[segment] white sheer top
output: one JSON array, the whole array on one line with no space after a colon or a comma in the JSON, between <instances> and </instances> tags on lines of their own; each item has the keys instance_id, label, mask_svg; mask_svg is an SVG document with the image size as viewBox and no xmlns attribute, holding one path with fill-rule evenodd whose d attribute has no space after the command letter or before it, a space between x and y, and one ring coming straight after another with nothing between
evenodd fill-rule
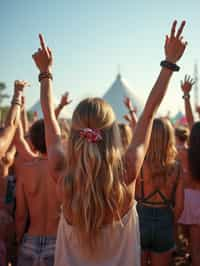
<instances>
[{"instance_id":1,"label":"white sheer top","mask_svg":"<svg viewBox=\"0 0 200 266\"><path fill-rule=\"evenodd\" d=\"M122 223L117 222L113 229L112 225L107 225L102 229L101 236L100 244L98 247L98 255L90 259L88 257L84 256L84 252L81 248L75 236L74 227L68 224L65 219L63 213L61 215L57 234L57 238L55 256L55 262L54 266L123 266L140 266L141 255L140 252L140 243L139 224L138 217L136 209L136 200L133 206L129 211L122 219Z\"/></svg>"}]
</instances>

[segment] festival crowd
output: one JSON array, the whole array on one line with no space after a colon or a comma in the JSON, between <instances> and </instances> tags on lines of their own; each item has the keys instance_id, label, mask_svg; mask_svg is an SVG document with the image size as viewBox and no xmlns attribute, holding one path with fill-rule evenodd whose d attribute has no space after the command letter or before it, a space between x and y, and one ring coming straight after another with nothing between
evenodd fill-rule
<instances>
[{"instance_id":1,"label":"festival crowd","mask_svg":"<svg viewBox=\"0 0 200 266\"><path fill-rule=\"evenodd\" d=\"M29 86L28 82L19 80L14 82L13 97L5 123L0 130L0 266L141 266L170 266L174 255L178 248L177 244L180 234L188 240L187 249L192 266L200 266L200 122L195 122L190 100L190 94L194 81L188 74L180 84L180 94L183 98L188 126L180 127L173 125L168 118L155 116L166 92L173 74L181 69L177 63L183 55L187 45L183 38L184 20L177 29L177 21L173 21L170 34L166 36L164 47L164 60L160 62L161 69L144 107L142 114L138 117L130 99L126 97L122 103L127 107L127 112L124 116L126 123L118 122L111 106L101 98L86 98L77 105L71 119L59 119L59 115L64 106L70 104L69 93L64 94L58 106L54 108L53 85L53 53L46 44L43 36L39 34L40 48L32 56L34 62L39 71L40 99L44 118L28 122L25 102L24 89Z\"/></svg>"}]
</instances>

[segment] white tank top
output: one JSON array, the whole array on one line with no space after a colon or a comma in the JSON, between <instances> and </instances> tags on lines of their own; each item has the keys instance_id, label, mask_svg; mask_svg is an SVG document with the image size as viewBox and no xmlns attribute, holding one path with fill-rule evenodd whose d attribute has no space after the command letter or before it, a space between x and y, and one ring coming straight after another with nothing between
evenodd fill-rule
<instances>
[{"instance_id":1,"label":"white tank top","mask_svg":"<svg viewBox=\"0 0 200 266\"><path fill-rule=\"evenodd\" d=\"M90 259L84 255L84 251L82 252L81 248L78 243L75 237L74 227L68 224L65 219L63 213L61 215L59 224L58 228L56 246L55 257L55 261L54 266L123 266L141 266L140 241L139 224L138 217L136 209L136 200L133 206L123 218L121 219L122 223L116 222L114 228L110 225L106 225L101 232L101 239L100 244L98 247L98 257Z\"/></svg>"}]
</instances>

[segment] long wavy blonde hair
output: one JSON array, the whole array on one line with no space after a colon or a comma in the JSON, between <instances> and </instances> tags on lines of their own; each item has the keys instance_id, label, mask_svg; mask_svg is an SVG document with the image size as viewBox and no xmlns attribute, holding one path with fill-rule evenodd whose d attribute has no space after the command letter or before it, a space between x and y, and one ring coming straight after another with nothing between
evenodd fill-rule
<instances>
[{"instance_id":1,"label":"long wavy blonde hair","mask_svg":"<svg viewBox=\"0 0 200 266\"><path fill-rule=\"evenodd\" d=\"M79 103L74 113L72 119L71 131L69 136L68 151L68 173L65 180L65 192L69 200L66 204L72 213L72 221L77 233L79 243L83 243L85 249L94 252L102 227L105 222L106 214L111 215L113 225L116 217L120 218L120 213L127 199L127 189L124 181L124 171L122 161L122 147L120 134L115 115L110 105L100 98L88 98ZM86 128L99 129L103 139L95 143L88 142L87 139L80 136L80 130Z\"/></svg>"},{"instance_id":2,"label":"long wavy blonde hair","mask_svg":"<svg viewBox=\"0 0 200 266\"><path fill-rule=\"evenodd\" d=\"M149 148L148 149L146 156L146 160L151 173L151 176L153 180L162 179L167 180L167 177L169 173L172 169L176 160L177 151L175 145L175 138L174 129L171 123L168 119L163 118L159 118L154 120L153 125Z\"/></svg>"}]
</instances>

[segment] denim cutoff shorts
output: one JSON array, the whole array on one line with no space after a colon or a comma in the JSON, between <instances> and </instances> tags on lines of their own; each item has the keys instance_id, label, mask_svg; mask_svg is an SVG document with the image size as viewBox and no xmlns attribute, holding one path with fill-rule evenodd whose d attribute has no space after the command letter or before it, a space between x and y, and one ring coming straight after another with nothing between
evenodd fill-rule
<instances>
[{"instance_id":1,"label":"denim cutoff shorts","mask_svg":"<svg viewBox=\"0 0 200 266\"><path fill-rule=\"evenodd\" d=\"M30 236L26 233L25 235L20 246L18 260L18 266L29 266L38 265L53 266L54 264L54 255L55 251L56 237L50 236Z\"/></svg>"},{"instance_id":2,"label":"denim cutoff shorts","mask_svg":"<svg viewBox=\"0 0 200 266\"><path fill-rule=\"evenodd\" d=\"M144 205L141 203L137 203L137 210L139 218L140 231L141 245L142 251L147 251L151 252L160 253L168 251L175 247L174 228L174 217L172 209L168 207L159 207L157 208L149 206Z\"/></svg>"}]
</instances>

